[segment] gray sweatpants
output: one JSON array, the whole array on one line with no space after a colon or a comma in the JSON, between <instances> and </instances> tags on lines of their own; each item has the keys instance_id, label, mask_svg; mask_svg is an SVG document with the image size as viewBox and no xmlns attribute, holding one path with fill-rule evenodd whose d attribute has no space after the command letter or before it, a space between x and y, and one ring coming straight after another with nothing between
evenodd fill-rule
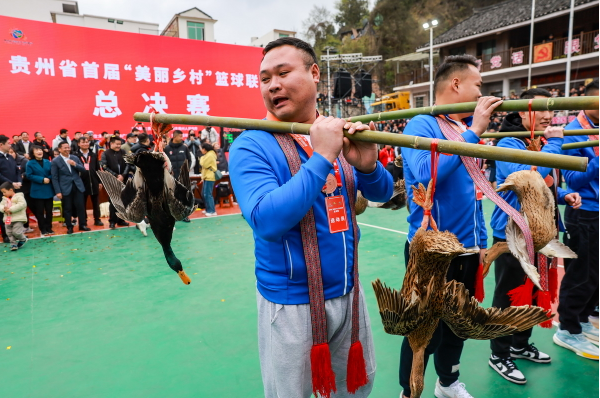
<instances>
[{"instance_id":1,"label":"gray sweatpants","mask_svg":"<svg viewBox=\"0 0 600 398\"><path fill-rule=\"evenodd\" d=\"M309 398L312 393L310 354L313 341L309 304L295 305L280 305L266 300L257 290L259 352L264 390L266 398ZM333 370L336 375L336 383L337 393L331 396L336 398L347 397L360 398L368 396L372 390L376 368L374 349L369 317L363 292L361 287L359 323L360 327L360 338L363 348L369 382L352 395L348 393L346 383L347 362L351 341L352 298L354 290L346 295L325 301L327 318L328 338Z\"/></svg>"},{"instance_id":2,"label":"gray sweatpants","mask_svg":"<svg viewBox=\"0 0 600 398\"><path fill-rule=\"evenodd\" d=\"M16 245L18 241L24 241L27 239L24 233L24 222L11 222L11 224L5 224L6 229L6 233L9 238L11 245Z\"/></svg>"}]
</instances>

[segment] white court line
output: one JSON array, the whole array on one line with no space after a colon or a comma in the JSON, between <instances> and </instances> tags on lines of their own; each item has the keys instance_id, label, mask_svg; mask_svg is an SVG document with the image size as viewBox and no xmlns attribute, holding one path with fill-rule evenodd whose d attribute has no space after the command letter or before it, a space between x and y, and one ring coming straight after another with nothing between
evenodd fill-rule
<instances>
[{"instance_id":1,"label":"white court line","mask_svg":"<svg viewBox=\"0 0 600 398\"><path fill-rule=\"evenodd\" d=\"M408 235L408 233L401 231L390 229L378 226L362 223L359 222L358 224L360 225L374 228L384 230L401 234Z\"/></svg>"}]
</instances>

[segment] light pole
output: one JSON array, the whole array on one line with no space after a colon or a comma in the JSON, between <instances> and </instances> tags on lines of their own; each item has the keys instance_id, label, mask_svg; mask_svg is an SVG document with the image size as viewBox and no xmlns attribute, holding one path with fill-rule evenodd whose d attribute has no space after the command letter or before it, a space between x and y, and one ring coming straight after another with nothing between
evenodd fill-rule
<instances>
[{"instance_id":1,"label":"light pole","mask_svg":"<svg viewBox=\"0 0 600 398\"><path fill-rule=\"evenodd\" d=\"M329 55L330 50L334 50L336 49L330 46L328 46L324 48L327 52L327 73L328 101L328 116L331 116L331 111L332 113L331 106L332 105L331 98L331 93L330 72L330 53Z\"/></svg>"},{"instance_id":2,"label":"light pole","mask_svg":"<svg viewBox=\"0 0 600 398\"><path fill-rule=\"evenodd\" d=\"M429 30L430 34L429 53L429 64L430 84L429 105L432 106L434 101L433 92L433 34L433 29L438 25L438 21L434 19L430 22L426 22L422 25L425 30Z\"/></svg>"},{"instance_id":3,"label":"light pole","mask_svg":"<svg viewBox=\"0 0 600 398\"><path fill-rule=\"evenodd\" d=\"M567 49L568 49L566 70L565 87L565 97L570 97L570 89L571 67L571 59L573 47L572 48L573 42L573 33L574 11L574 0L571 0L570 5L569 25L568 40Z\"/></svg>"},{"instance_id":4,"label":"light pole","mask_svg":"<svg viewBox=\"0 0 600 398\"><path fill-rule=\"evenodd\" d=\"M533 61L532 58L533 51L534 31L535 6L535 0L532 0L531 17L530 35L529 56L528 79L527 85L527 89L531 89L531 69Z\"/></svg>"}]
</instances>

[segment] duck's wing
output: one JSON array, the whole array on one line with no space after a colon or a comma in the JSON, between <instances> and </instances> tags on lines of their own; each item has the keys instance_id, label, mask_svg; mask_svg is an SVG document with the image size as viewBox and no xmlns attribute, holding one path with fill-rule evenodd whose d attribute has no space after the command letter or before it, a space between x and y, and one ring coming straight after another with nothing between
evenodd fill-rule
<instances>
[{"instance_id":1,"label":"duck's wing","mask_svg":"<svg viewBox=\"0 0 600 398\"><path fill-rule=\"evenodd\" d=\"M389 334L406 336L419 326L422 319L422 312L428 301L428 297L419 297L416 290L413 291L411 300L409 301L404 298L400 291L388 287L378 279L372 282L380 313L385 332Z\"/></svg>"},{"instance_id":2,"label":"duck's wing","mask_svg":"<svg viewBox=\"0 0 600 398\"><path fill-rule=\"evenodd\" d=\"M193 194L191 190L191 181L189 177L189 168L187 159L182 166L179 177L176 181L171 175L168 179L165 175L166 193L167 193L166 198L170 213L178 221L179 221L187 217L194 212L196 208Z\"/></svg>"},{"instance_id":3,"label":"duck's wing","mask_svg":"<svg viewBox=\"0 0 600 398\"><path fill-rule=\"evenodd\" d=\"M521 230L513 220L509 217L505 231L506 233L506 242L511 253L520 263L525 273L540 290L543 290L540 285L540 276L535 266L530 261L524 236ZM527 223L527 217L524 213L523 216Z\"/></svg>"},{"instance_id":4,"label":"duck's wing","mask_svg":"<svg viewBox=\"0 0 600 398\"><path fill-rule=\"evenodd\" d=\"M553 239L543 248L538 252L551 258L555 257L564 258L577 258L577 254L574 252L567 246L562 243L556 239Z\"/></svg>"},{"instance_id":5,"label":"duck's wing","mask_svg":"<svg viewBox=\"0 0 600 398\"><path fill-rule=\"evenodd\" d=\"M509 307L503 310L494 307L485 309L479 306L475 298L470 298L467 290L462 283L454 280L446 283L441 310L439 316L459 338L486 340L516 333L530 328L549 319L549 314L543 309L539 307L522 306L516 307Z\"/></svg>"},{"instance_id":6,"label":"duck's wing","mask_svg":"<svg viewBox=\"0 0 600 398\"><path fill-rule=\"evenodd\" d=\"M117 216L122 219L128 221L138 223L144 219L147 210L146 201L145 187L140 169L138 168L134 177L125 184L109 173L105 171L96 171L109 197L117 212Z\"/></svg>"}]
</instances>

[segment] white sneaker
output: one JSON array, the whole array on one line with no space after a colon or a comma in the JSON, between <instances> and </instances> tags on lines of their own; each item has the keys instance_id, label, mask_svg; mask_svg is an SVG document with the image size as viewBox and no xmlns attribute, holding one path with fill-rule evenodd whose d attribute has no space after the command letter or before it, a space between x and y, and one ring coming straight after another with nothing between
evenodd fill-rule
<instances>
[{"instance_id":1,"label":"white sneaker","mask_svg":"<svg viewBox=\"0 0 600 398\"><path fill-rule=\"evenodd\" d=\"M592 343L596 345L600 344L599 343L599 329L595 328L591 322L583 323L582 321L580 324L581 326L583 335Z\"/></svg>"},{"instance_id":2,"label":"white sneaker","mask_svg":"<svg viewBox=\"0 0 600 398\"><path fill-rule=\"evenodd\" d=\"M465 383L460 383L458 380L451 385L447 387L441 386L440 382L438 377L436 384L434 394L437 398L475 398L469 394L465 387Z\"/></svg>"},{"instance_id":3,"label":"white sneaker","mask_svg":"<svg viewBox=\"0 0 600 398\"><path fill-rule=\"evenodd\" d=\"M206 214L206 210L202 210L202 212L201 210L202 214Z\"/></svg>"},{"instance_id":4,"label":"white sneaker","mask_svg":"<svg viewBox=\"0 0 600 398\"><path fill-rule=\"evenodd\" d=\"M578 334L572 334L566 330L563 330L559 328L553 336L554 343L560 346L575 352L576 354L585 358L598 361L600 357L598 347L592 344L582 333Z\"/></svg>"},{"instance_id":5,"label":"white sneaker","mask_svg":"<svg viewBox=\"0 0 600 398\"><path fill-rule=\"evenodd\" d=\"M206 216L209 217L213 217L217 216L217 213L215 212L211 213L206 213Z\"/></svg>"},{"instance_id":6,"label":"white sneaker","mask_svg":"<svg viewBox=\"0 0 600 398\"><path fill-rule=\"evenodd\" d=\"M146 225L145 221L143 221L139 223L138 222L137 227L144 236L147 237L147 233L146 228L147 230L147 223Z\"/></svg>"}]
</instances>

